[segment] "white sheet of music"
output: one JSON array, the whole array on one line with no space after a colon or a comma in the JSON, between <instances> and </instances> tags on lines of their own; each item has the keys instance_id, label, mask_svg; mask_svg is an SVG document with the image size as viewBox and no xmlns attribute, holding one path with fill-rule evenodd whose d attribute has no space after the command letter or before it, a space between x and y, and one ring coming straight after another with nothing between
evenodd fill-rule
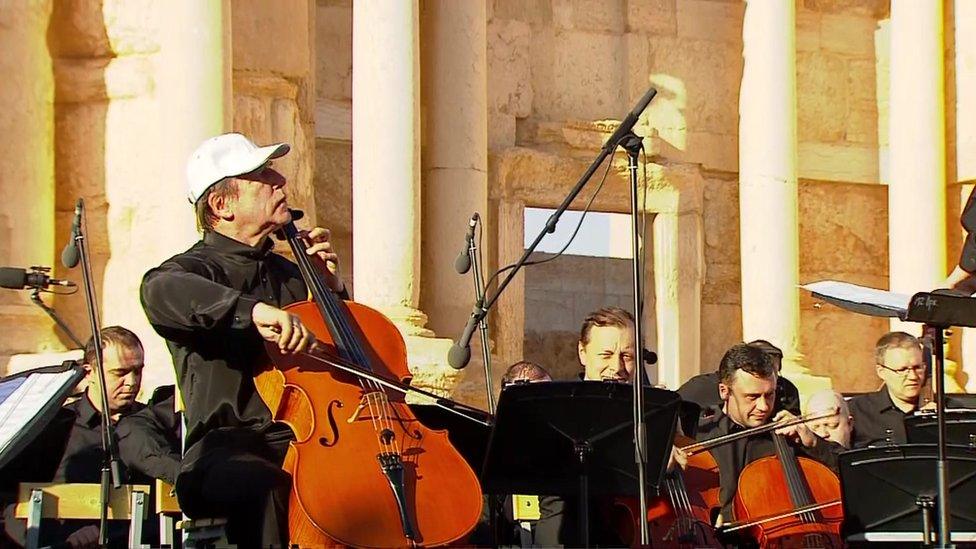
<instances>
[{"instance_id":1,"label":"white sheet of music","mask_svg":"<svg viewBox=\"0 0 976 549\"><path fill-rule=\"evenodd\" d=\"M75 373L74 369L62 372L42 373L34 373L28 376L13 378L0 383L0 453L2 453L31 420L39 414L41 410L70 380Z\"/></svg>"},{"instance_id":2,"label":"white sheet of music","mask_svg":"<svg viewBox=\"0 0 976 549\"><path fill-rule=\"evenodd\" d=\"M801 285L800 287L811 292L836 299L864 305L870 305L898 312L903 312L907 310L911 296L906 294L892 292L839 281L827 280Z\"/></svg>"}]
</instances>

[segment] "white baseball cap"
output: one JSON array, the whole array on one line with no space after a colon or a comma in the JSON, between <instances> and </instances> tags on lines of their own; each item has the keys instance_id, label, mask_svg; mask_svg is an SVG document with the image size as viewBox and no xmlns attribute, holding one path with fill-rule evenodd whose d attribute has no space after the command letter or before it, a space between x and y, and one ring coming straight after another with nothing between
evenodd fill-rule
<instances>
[{"instance_id":1,"label":"white baseball cap","mask_svg":"<svg viewBox=\"0 0 976 549\"><path fill-rule=\"evenodd\" d=\"M285 143L280 143L259 147L241 133L227 133L206 140L191 154L187 166L188 198L191 204L195 204L210 187L225 179L235 177L253 172L272 159L282 157L290 151L290 146Z\"/></svg>"}]
</instances>

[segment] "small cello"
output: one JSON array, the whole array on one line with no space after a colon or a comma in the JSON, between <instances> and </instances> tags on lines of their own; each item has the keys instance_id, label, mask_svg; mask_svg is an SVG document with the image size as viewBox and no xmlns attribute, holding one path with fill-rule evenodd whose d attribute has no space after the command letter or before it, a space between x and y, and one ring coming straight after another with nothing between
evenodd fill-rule
<instances>
[{"instance_id":1,"label":"small cello","mask_svg":"<svg viewBox=\"0 0 976 549\"><path fill-rule=\"evenodd\" d=\"M740 475L733 504L736 521L749 524L750 537L756 540L762 548L826 548L844 546L839 533L844 513L839 504L841 495L839 479L828 467L814 460L796 455L783 436L772 434L776 455L758 459L745 467Z\"/></svg>"},{"instance_id":2,"label":"small cello","mask_svg":"<svg viewBox=\"0 0 976 549\"><path fill-rule=\"evenodd\" d=\"M295 355L281 355L276 344L265 345L271 361L255 375L255 386L276 419L289 425L296 435L282 466L292 475L293 483L289 504L289 530L291 542L304 546L349 546L383 548L445 545L462 539L475 527L481 513L482 495L478 479L464 459L449 442L445 431L432 431L417 420L399 392L391 391L384 379L403 384L409 379L404 340L392 322L380 313L359 303L342 301L326 287L319 268L307 254L304 240L292 222L282 229L313 299L287 306L316 337L325 350ZM354 368L336 368L341 362Z\"/></svg>"}]
</instances>

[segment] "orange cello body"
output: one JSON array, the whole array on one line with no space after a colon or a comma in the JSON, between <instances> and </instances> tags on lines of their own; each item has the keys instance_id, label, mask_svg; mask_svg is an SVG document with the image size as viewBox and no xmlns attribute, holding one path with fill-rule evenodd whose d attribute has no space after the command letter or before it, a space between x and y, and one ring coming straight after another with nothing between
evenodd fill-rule
<instances>
[{"instance_id":1,"label":"orange cello body","mask_svg":"<svg viewBox=\"0 0 976 549\"><path fill-rule=\"evenodd\" d=\"M446 545L463 539L474 528L481 514L482 498L479 481L469 465L449 442L445 431L431 431L416 419L401 394L362 382L358 376L342 371L308 355L280 355L276 344L265 345L273 362L255 376L255 385L276 420L290 425L297 439L291 444L283 466L294 478L289 504L289 530L291 542L302 547L346 546L383 548ZM390 380L405 381L409 378L404 341L395 326L383 314L355 302L336 301L365 353L372 373ZM285 307L335 353L334 338L315 302L300 302ZM389 444L395 444L403 480L398 484L401 496L395 496L390 477L381 470L380 459L389 457Z\"/></svg>"},{"instance_id":2,"label":"orange cello body","mask_svg":"<svg viewBox=\"0 0 976 549\"><path fill-rule=\"evenodd\" d=\"M782 456L780 445L785 446L785 441L777 435L773 435L777 446L777 455L759 459L746 466L740 475L733 504L736 522L779 515L807 505L840 501L841 496L839 479L828 467L812 459L795 456L790 448L787 455ZM843 512L840 505L833 505L821 510L769 521L750 528L749 535L763 548L844 547L840 534Z\"/></svg>"},{"instance_id":3,"label":"orange cello body","mask_svg":"<svg viewBox=\"0 0 976 549\"><path fill-rule=\"evenodd\" d=\"M717 547L721 545L715 540L711 517L712 509L719 507L719 474L718 465L709 451L703 451L689 456L686 469L667 473L660 490L661 495L653 498L648 503L647 516L652 547L678 548ZM619 521L617 530L622 540L632 547L640 547L639 525L636 521L638 502L633 498L619 498L617 505L627 510L628 521ZM675 435L675 445L684 446L695 441L682 435Z\"/></svg>"}]
</instances>

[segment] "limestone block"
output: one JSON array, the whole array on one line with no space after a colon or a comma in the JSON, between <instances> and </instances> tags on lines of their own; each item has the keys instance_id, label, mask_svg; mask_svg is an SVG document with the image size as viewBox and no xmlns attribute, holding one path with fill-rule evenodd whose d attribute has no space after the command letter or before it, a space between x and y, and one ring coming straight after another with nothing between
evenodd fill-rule
<instances>
[{"instance_id":1,"label":"limestone block","mask_svg":"<svg viewBox=\"0 0 976 549\"><path fill-rule=\"evenodd\" d=\"M530 59L531 29L528 24L513 20L493 20L488 24L487 31L488 99L489 110L520 117L526 117L531 114L533 97L532 80Z\"/></svg>"},{"instance_id":2,"label":"limestone block","mask_svg":"<svg viewBox=\"0 0 976 549\"><path fill-rule=\"evenodd\" d=\"M799 9L796 12L796 48L798 52L810 52L817 51L821 48L820 35L821 13L814 11Z\"/></svg>"},{"instance_id":3,"label":"limestone block","mask_svg":"<svg viewBox=\"0 0 976 549\"><path fill-rule=\"evenodd\" d=\"M798 177L802 178L834 181L864 183L877 183L883 180L879 171L879 149L872 145L860 145L856 144L838 145L800 142L798 146Z\"/></svg>"},{"instance_id":4,"label":"limestone block","mask_svg":"<svg viewBox=\"0 0 976 549\"><path fill-rule=\"evenodd\" d=\"M702 303L741 306L741 270L739 264L715 263L708 260L706 274L702 290Z\"/></svg>"},{"instance_id":5,"label":"limestone block","mask_svg":"<svg viewBox=\"0 0 976 549\"><path fill-rule=\"evenodd\" d=\"M266 73L258 73L239 71L235 71L233 78L234 95L268 96L266 97L283 98L297 100L299 92L297 84L292 80Z\"/></svg>"},{"instance_id":6,"label":"limestone block","mask_svg":"<svg viewBox=\"0 0 976 549\"><path fill-rule=\"evenodd\" d=\"M821 35L821 48L827 51L868 59L873 59L875 55L874 33L877 28L877 22L873 17L855 16L842 13L823 13L821 19L820 31Z\"/></svg>"},{"instance_id":7,"label":"limestone block","mask_svg":"<svg viewBox=\"0 0 976 549\"><path fill-rule=\"evenodd\" d=\"M877 112L875 108L871 107L868 108L852 107L848 114L845 123L845 133L846 141L853 143L876 145L878 140L877 127Z\"/></svg>"},{"instance_id":8,"label":"limestone block","mask_svg":"<svg viewBox=\"0 0 976 549\"><path fill-rule=\"evenodd\" d=\"M797 52L797 141L813 141L831 143L843 141L845 134L845 120L848 108L847 99L850 95L846 62L837 54L822 52Z\"/></svg>"},{"instance_id":9,"label":"limestone block","mask_svg":"<svg viewBox=\"0 0 976 549\"><path fill-rule=\"evenodd\" d=\"M552 56L537 53L533 42L532 73L532 83L534 107L537 115L552 119L595 119L621 117L627 110L623 78L624 74L623 68L624 56L618 36L577 31L563 31L552 36ZM544 36L537 39L545 40Z\"/></svg>"},{"instance_id":10,"label":"limestone block","mask_svg":"<svg viewBox=\"0 0 976 549\"><path fill-rule=\"evenodd\" d=\"M411 385L420 389L440 395L449 396L462 378L464 370L455 370L448 365L446 357L453 342L449 339L426 337L421 337L409 335L403 338L406 344L408 364L410 372L413 377Z\"/></svg>"},{"instance_id":11,"label":"limestone block","mask_svg":"<svg viewBox=\"0 0 976 549\"><path fill-rule=\"evenodd\" d=\"M850 92L851 106L867 110L877 110L877 100L878 96L877 89L876 61L874 59L866 60L851 59L847 61L848 92Z\"/></svg>"},{"instance_id":12,"label":"limestone block","mask_svg":"<svg viewBox=\"0 0 976 549\"><path fill-rule=\"evenodd\" d=\"M800 320L802 328L800 332L801 348L805 356L805 363L814 374L829 377L835 390L843 392L864 392L877 390L881 383L874 371L873 351L876 340L888 330L888 323L886 319L854 314L826 305L820 310L801 310Z\"/></svg>"},{"instance_id":13,"label":"limestone block","mask_svg":"<svg viewBox=\"0 0 976 549\"><path fill-rule=\"evenodd\" d=\"M321 139L316 139L316 147L314 188L317 218L320 225L330 229L332 241L340 257L344 275L352 275L352 151L350 143L343 143Z\"/></svg>"},{"instance_id":14,"label":"limestone block","mask_svg":"<svg viewBox=\"0 0 976 549\"><path fill-rule=\"evenodd\" d=\"M632 32L643 33L658 36L673 36L677 34L677 18L675 0L631 0L627 3L627 31Z\"/></svg>"},{"instance_id":15,"label":"limestone block","mask_svg":"<svg viewBox=\"0 0 976 549\"><path fill-rule=\"evenodd\" d=\"M309 213L306 226L314 226L315 222L313 211L315 213L312 165L314 157L314 141L310 141L309 133L300 123L298 106L294 101L287 99L272 100L270 113L271 137L268 142L288 142L292 148L289 154L275 161L277 167L288 179L287 193L290 207L301 209Z\"/></svg>"},{"instance_id":16,"label":"limestone block","mask_svg":"<svg viewBox=\"0 0 976 549\"><path fill-rule=\"evenodd\" d=\"M802 0L802 9L817 11L824 13L840 13L870 17L877 19L883 19L889 17L890 0Z\"/></svg>"},{"instance_id":17,"label":"limestone block","mask_svg":"<svg viewBox=\"0 0 976 549\"><path fill-rule=\"evenodd\" d=\"M816 182L803 182L799 187L798 197L800 241L800 271L859 273L866 275L881 275L887 271L888 259L887 232L887 194L882 186Z\"/></svg>"},{"instance_id":18,"label":"limestone block","mask_svg":"<svg viewBox=\"0 0 976 549\"><path fill-rule=\"evenodd\" d=\"M269 118L270 113L271 99L264 97L258 97L236 93L234 99L234 130L248 136L258 145L268 144L272 142L271 125Z\"/></svg>"},{"instance_id":19,"label":"limestone block","mask_svg":"<svg viewBox=\"0 0 976 549\"><path fill-rule=\"evenodd\" d=\"M133 56L110 58L60 58L54 62L56 100L59 104L68 103L103 101L107 99L125 99L151 94L155 85L154 78L155 70L150 57L131 55Z\"/></svg>"},{"instance_id":20,"label":"limestone block","mask_svg":"<svg viewBox=\"0 0 976 549\"><path fill-rule=\"evenodd\" d=\"M662 107L661 103L669 101L683 118L688 131L735 135L738 130L738 94L742 72L741 48L718 42L680 38L672 38L651 36L649 40L649 60L652 82L667 92L652 103L652 107L658 109ZM670 117L669 124L673 127L680 127L680 118ZM652 112L650 118L652 126L657 119Z\"/></svg>"},{"instance_id":21,"label":"limestone block","mask_svg":"<svg viewBox=\"0 0 976 549\"><path fill-rule=\"evenodd\" d=\"M48 34L51 38L51 55L57 57L107 57L112 55L112 47L105 24L102 3L85 0L69 0L55 3Z\"/></svg>"},{"instance_id":22,"label":"limestone block","mask_svg":"<svg viewBox=\"0 0 976 549\"><path fill-rule=\"evenodd\" d=\"M703 302L701 309L701 372L717 371L722 357L731 346L742 341L741 314L741 307L737 304L715 304Z\"/></svg>"},{"instance_id":23,"label":"limestone block","mask_svg":"<svg viewBox=\"0 0 976 549\"><path fill-rule=\"evenodd\" d=\"M352 93L352 5L320 5L316 9L316 81L317 85L316 92L319 98L351 101Z\"/></svg>"},{"instance_id":24,"label":"limestone block","mask_svg":"<svg viewBox=\"0 0 976 549\"><path fill-rule=\"evenodd\" d=\"M745 3L726 3L709 0L683 0L676 3L677 9L677 33L679 37L725 42L736 44L742 44L742 23L745 7Z\"/></svg>"},{"instance_id":25,"label":"limestone block","mask_svg":"<svg viewBox=\"0 0 976 549\"><path fill-rule=\"evenodd\" d=\"M326 99L321 99L316 102L315 119L315 132L317 138L351 142L352 136L352 118L351 101L338 101Z\"/></svg>"},{"instance_id":26,"label":"limestone block","mask_svg":"<svg viewBox=\"0 0 976 549\"><path fill-rule=\"evenodd\" d=\"M650 85L649 48L647 38L643 33L628 33L623 36L623 47L625 55L625 59L627 94L627 104L633 104L646 93ZM645 122L649 115L644 114ZM655 88L660 84L655 83Z\"/></svg>"},{"instance_id":27,"label":"limestone block","mask_svg":"<svg viewBox=\"0 0 976 549\"><path fill-rule=\"evenodd\" d=\"M624 2L608 2L604 0L552 0L553 20L557 29L571 29L610 33L620 33L624 31L626 20Z\"/></svg>"},{"instance_id":28,"label":"limestone block","mask_svg":"<svg viewBox=\"0 0 976 549\"><path fill-rule=\"evenodd\" d=\"M708 264L723 264L727 265L738 264L740 256L739 245L739 221L738 188L736 182L716 179L705 179L704 184L704 204L703 213L704 227L705 257Z\"/></svg>"},{"instance_id":29,"label":"limestone block","mask_svg":"<svg viewBox=\"0 0 976 549\"><path fill-rule=\"evenodd\" d=\"M77 196L93 197L103 195L105 175L105 151L107 103L102 102L74 103L59 106L55 111L55 124L56 132L55 147L56 205L72 210Z\"/></svg>"},{"instance_id":30,"label":"limestone block","mask_svg":"<svg viewBox=\"0 0 976 549\"><path fill-rule=\"evenodd\" d=\"M153 0L108 0L103 3L102 10L104 27L109 39L113 53L118 56L136 55L152 53L159 50L158 35L159 14L156 9L161 5Z\"/></svg>"},{"instance_id":31,"label":"limestone block","mask_svg":"<svg viewBox=\"0 0 976 549\"><path fill-rule=\"evenodd\" d=\"M514 146L516 143L516 116L495 112L489 110L488 117L488 146L489 150L496 150Z\"/></svg>"},{"instance_id":32,"label":"limestone block","mask_svg":"<svg viewBox=\"0 0 976 549\"><path fill-rule=\"evenodd\" d=\"M534 26L545 26L553 21L553 7L551 0L495 0L489 3L493 10L489 15L489 21L509 19L522 21Z\"/></svg>"},{"instance_id":33,"label":"limestone block","mask_svg":"<svg viewBox=\"0 0 976 549\"><path fill-rule=\"evenodd\" d=\"M233 53L233 66L235 71L258 71L290 76L307 76L312 70L311 63L310 32L316 20L309 0L283 0L276 2L267 2L260 0L234 0L232 13ZM269 42L269 37L273 37L273 42Z\"/></svg>"}]
</instances>

